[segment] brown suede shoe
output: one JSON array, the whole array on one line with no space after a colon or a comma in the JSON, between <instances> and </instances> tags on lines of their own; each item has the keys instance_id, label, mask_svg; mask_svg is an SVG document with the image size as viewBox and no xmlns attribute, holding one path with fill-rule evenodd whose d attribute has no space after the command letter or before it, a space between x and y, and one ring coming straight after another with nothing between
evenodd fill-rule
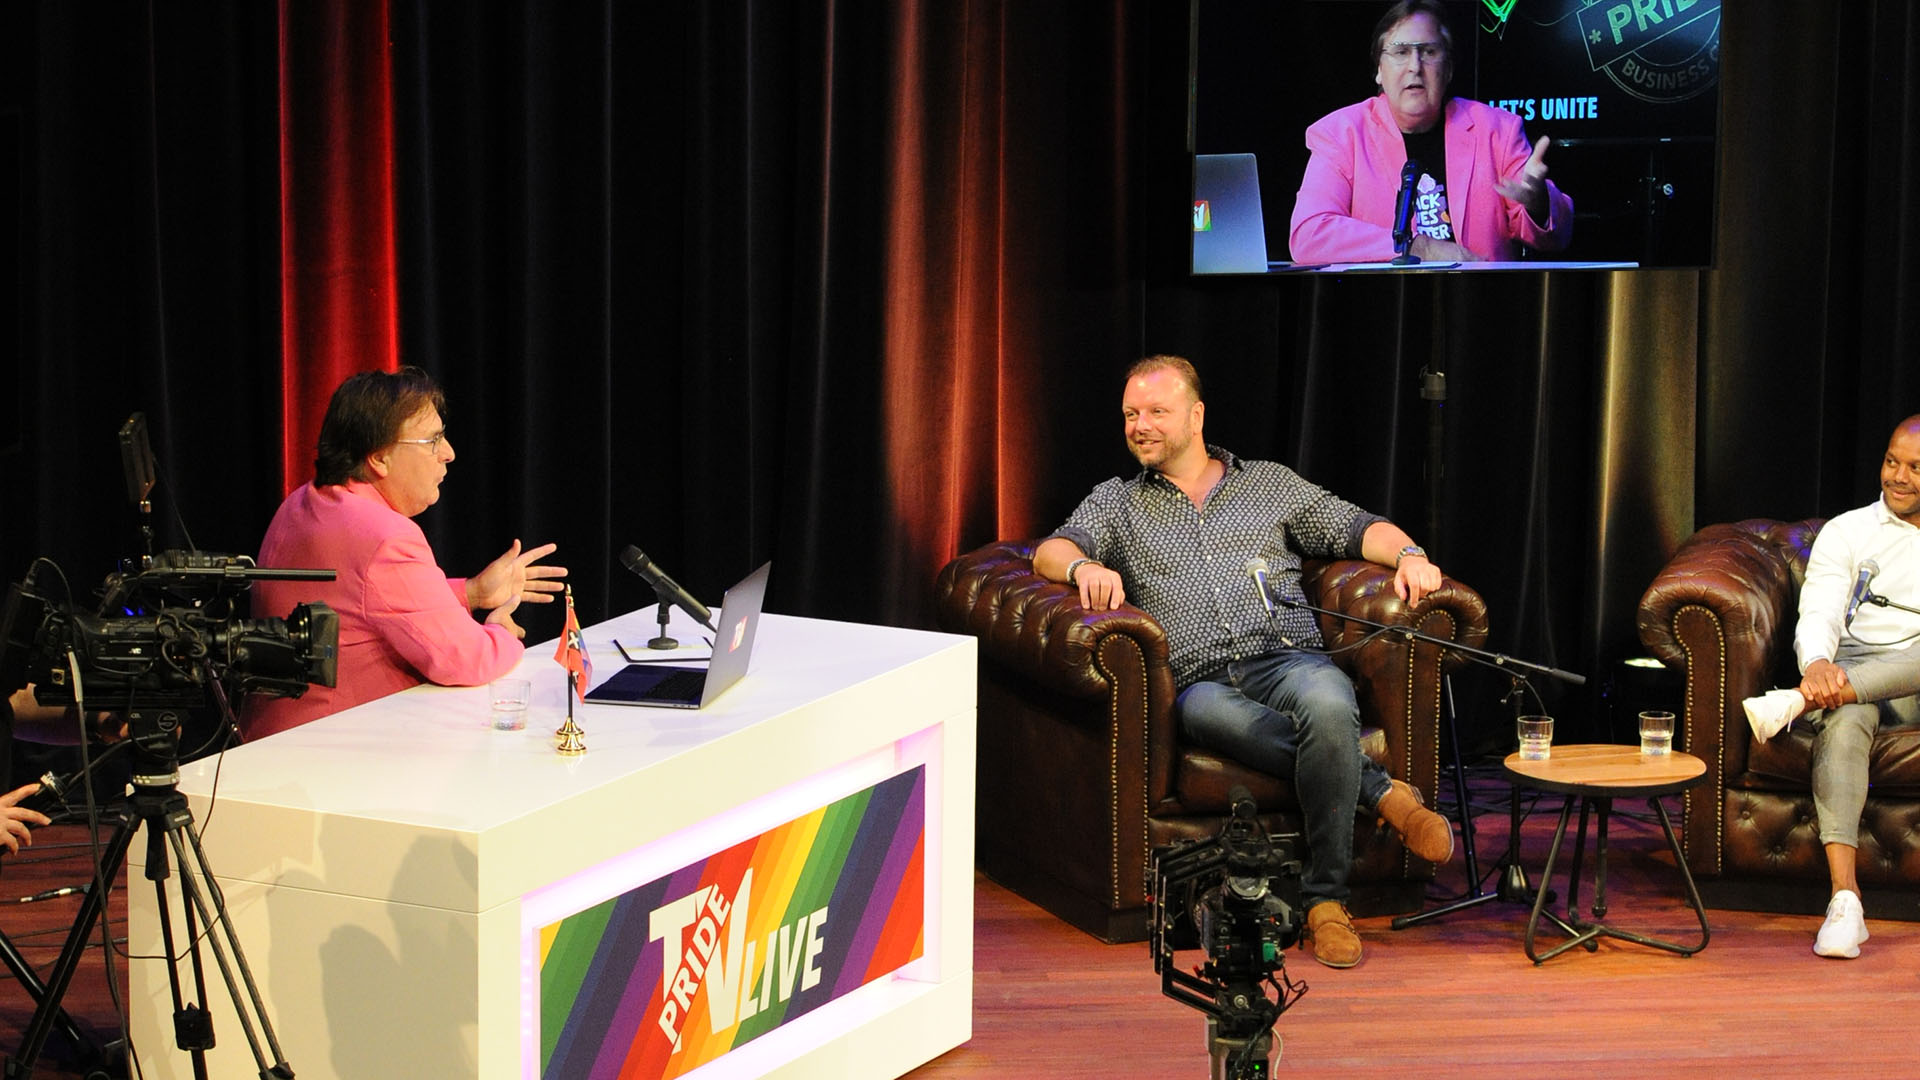
<instances>
[{"instance_id":1,"label":"brown suede shoe","mask_svg":"<svg viewBox=\"0 0 1920 1080\"><path fill-rule=\"evenodd\" d=\"M1314 905L1308 909L1302 944L1310 946L1315 959L1326 966L1339 969L1352 968L1360 962L1362 955L1362 943L1343 904L1328 900Z\"/></svg>"},{"instance_id":2,"label":"brown suede shoe","mask_svg":"<svg viewBox=\"0 0 1920 1080\"><path fill-rule=\"evenodd\" d=\"M1454 845L1453 829L1449 821L1437 813L1424 807L1419 792L1404 782L1396 779L1391 781L1391 788L1378 805L1379 818L1400 834L1407 849L1418 857L1436 864L1442 864L1450 860Z\"/></svg>"}]
</instances>

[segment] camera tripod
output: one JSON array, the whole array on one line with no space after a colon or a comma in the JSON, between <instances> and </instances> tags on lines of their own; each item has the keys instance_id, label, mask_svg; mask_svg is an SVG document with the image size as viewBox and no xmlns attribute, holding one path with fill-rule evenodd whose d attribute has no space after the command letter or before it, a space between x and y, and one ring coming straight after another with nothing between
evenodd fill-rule
<instances>
[{"instance_id":1,"label":"camera tripod","mask_svg":"<svg viewBox=\"0 0 1920 1080\"><path fill-rule=\"evenodd\" d=\"M148 844L145 875L153 884L172 997L176 1046L190 1053L196 1080L208 1080L205 1051L215 1046L211 1015L203 1004L184 1001L166 881L176 866L180 871L184 932L198 1003L207 1001L206 978L200 947L202 925L262 1080L290 1080L295 1074L284 1059L231 922L223 895L204 854L187 799L177 791L177 715L168 711L157 718L136 711L127 715L136 755L130 794L101 856L94 887L89 890L57 960L45 981L45 992L13 1058L5 1062L4 1080L30 1078L51 1029L65 1015L60 1004L105 907L108 885L119 875L136 832L145 825ZM262 1035L273 1062L262 1051Z\"/></svg>"}]
</instances>

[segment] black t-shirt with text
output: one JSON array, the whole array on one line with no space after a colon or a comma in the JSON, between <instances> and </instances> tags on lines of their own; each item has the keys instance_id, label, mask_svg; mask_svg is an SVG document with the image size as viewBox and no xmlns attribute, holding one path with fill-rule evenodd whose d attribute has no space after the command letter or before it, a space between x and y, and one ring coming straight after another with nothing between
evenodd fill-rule
<instances>
[{"instance_id":1,"label":"black t-shirt with text","mask_svg":"<svg viewBox=\"0 0 1920 1080\"><path fill-rule=\"evenodd\" d=\"M1444 121L1419 134L1403 134L1408 159L1417 162L1422 169L1415 185L1411 232L1439 240L1455 240L1455 232L1452 226L1447 197Z\"/></svg>"}]
</instances>

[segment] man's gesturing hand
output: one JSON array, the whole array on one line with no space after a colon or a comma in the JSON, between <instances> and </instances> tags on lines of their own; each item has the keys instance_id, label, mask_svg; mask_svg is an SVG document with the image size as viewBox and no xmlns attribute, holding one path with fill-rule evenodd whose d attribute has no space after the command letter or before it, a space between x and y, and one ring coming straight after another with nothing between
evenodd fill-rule
<instances>
[{"instance_id":1,"label":"man's gesturing hand","mask_svg":"<svg viewBox=\"0 0 1920 1080\"><path fill-rule=\"evenodd\" d=\"M563 586L559 579L568 575L565 567L535 565L538 561L554 552L557 545L550 543L523 552L520 539L515 539L505 553L466 582L467 606L471 609L494 609L507 605L508 601L550 603Z\"/></svg>"}]
</instances>

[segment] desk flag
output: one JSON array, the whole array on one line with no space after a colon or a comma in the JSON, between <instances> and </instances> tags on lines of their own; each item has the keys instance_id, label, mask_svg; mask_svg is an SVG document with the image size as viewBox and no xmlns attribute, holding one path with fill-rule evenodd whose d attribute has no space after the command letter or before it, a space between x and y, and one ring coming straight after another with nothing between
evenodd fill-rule
<instances>
[{"instance_id":1,"label":"desk flag","mask_svg":"<svg viewBox=\"0 0 1920 1080\"><path fill-rule=\"evenodd\" d=\"M592 674L590 659L584 646L569 584L565 590L566 609L564 626L554 658L568 671L574 692L582 701Z\"/></svg>"}]
</instances>

